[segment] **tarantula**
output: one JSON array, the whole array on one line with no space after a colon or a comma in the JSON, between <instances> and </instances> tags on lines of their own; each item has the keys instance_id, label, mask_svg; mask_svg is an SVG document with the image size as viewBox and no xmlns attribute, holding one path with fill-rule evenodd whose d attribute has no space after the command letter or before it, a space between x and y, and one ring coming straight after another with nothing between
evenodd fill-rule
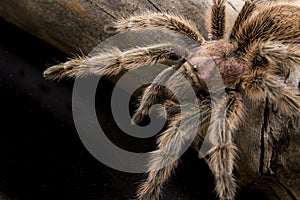
<instances>
[{"instance_id":1,"label":"tarantula","mask_svg":"<svg viewBox=\"0 0 300 200\"><path fill-rule=\"evenodd\" d=\"M190 110L184 114L179 111L182 106L171 90L180 90L182 77L175 75L174 71L167 69L160 73L152 84L145 89L138 108L131 120L137 124L147 116L152 105L160 103L166 108L169 125L167 129L160 134L157 140L158 149L153 152L149 162L147 179L140 186L137 193L138 200L153 200L159 198L162 187L178 164L178 159L173 159L179 155L185 143L195 139L195 135L202 140L207 133L211 147L207 154L207 162L215 178L216 192L219 199L234 199L237 186L233 173L238 148L234 142L234 136L246 115L244 103L248 101L255 106L257 102L265 100L276 111L280 114L290 116L299 114L300 98L296 90L287 86L285 82L292 70L299 69L300 59L300 6L282 1L270 3L259 4L255 1L246 1L238 16L228 37L225 37L225 0L214 0L211 10L211 18L209 28L209 36L204 37L192 22L176 14L148 12L118 21L114 26L117 31L122 32L134 30L148 30L153 29L164 30L165 34L179 33L194 41L196 48L187 45L168 42L135 47L123 51L117 48L112 49L94 55L90 58L85 57L77 58L50 68L44 72L44 76L49 79L60 79L66 77L77 77L92 74L108 76L116 75L125 71L135 69L143 65L153 65L157 63L168 65L171 69L175 69L190 81L197 97L195 103L198 109ZM179 124L184 120L188 131L179 131ZM207 82L216 83L212 90L208 92ZM173 162L162 168L157 167L169 160ZM221 75L222 83L215 79L216 72ZM196 128L192 123L197 120L201 121ZM211 93L217 94L217 98L210 98ZM163 87L158 83L162 83L169 87ZM213 59L213 64L207 60ZM200 117L194 117L200 112Z\"/></svg>"}]
</instances>

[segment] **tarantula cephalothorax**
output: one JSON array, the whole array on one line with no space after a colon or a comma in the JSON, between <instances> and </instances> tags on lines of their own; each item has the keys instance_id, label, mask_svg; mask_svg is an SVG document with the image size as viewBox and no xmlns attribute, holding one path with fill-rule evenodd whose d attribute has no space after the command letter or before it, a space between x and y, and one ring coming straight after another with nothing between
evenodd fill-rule
<instances>
[{"instance_id":1,"label":"tarantula cephalothorax","mask_svg":"<svg viewBox=\"0 0 300 200\"><path fill-rule=\"evenodd\" d=\"M212 148L208 151L207 162L215 178L216 190L219 199L234 199L236 190L236 184L233 174L234 163L237 152L237 148L234 142L234 134L245 117L244 102L252 102L255 107L257 101L266 100L270 106L280 114L289 116L299 114L300 100L298 91L285 85L285 81L289 76L290 72L300 67L300 7L294 4L281 1L259 4L254 1L246 1L235 22L229 36L225 38L225 0L215 0L211 10L211 22L208 28L210 33L209 40L205 40L194 24L180 16L174 14L146 12L142 14L118 21L113 28L121 32L136 30L164 29L166 34L179 33L188 37L198 44L197 50L189 49L192 54L187 57L181 49L190 48L181 44L167 42L128 49L123 51L116 48L92 56L91 58L75 58L66 63L51 67L45 71L44 76L50 79L60 79L66 77L76 77L91 74L109 76L147 64L162 63L174 68L190 80L197 94L197 105L200 110L191 110L187 113L181 113L176 111L168 112L169 127L161 133L157 141L159 147L153 153L149 163L148 178L140 185L137 196L139 200L151 200L158 199L163 185L179 162L175 160L164 168L157 170L157 166L169 159L169 156L178 154L186 141L194 139L195 134L203 138L207 132ZM145 90L133 119L135 123L140 122L148 113L151 106L158 103L163 104L168 111L181 106L172 93L165 88L153 83ZM213 78L216 70L220 72L223 82L224 95L219 95L219 99L214 100L210 98L205 83ZM190 133L178 134L178 123L187 118L192 118L187 121L200 120L199 127L193 129L189 128ZM156 78L175 88L182 83L167 69ZM208 53L214 64L208 64L204 51ZM202 118L192 119L196 111L200 112ZM84 63L90 59L91 62ZM174 140L179 142L173 144Z\"/></svg>"}]
</instances>

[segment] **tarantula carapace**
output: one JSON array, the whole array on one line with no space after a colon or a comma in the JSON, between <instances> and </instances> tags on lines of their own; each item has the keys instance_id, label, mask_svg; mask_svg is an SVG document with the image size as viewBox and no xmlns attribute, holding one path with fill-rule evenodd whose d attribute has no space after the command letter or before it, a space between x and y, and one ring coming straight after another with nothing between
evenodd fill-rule
<instances>
[{"instance_id":1,"label":"tarantula carapace","mask_svg":"<svg viewBox=\"0 0 300 200\"><path fill-rule=\"evenodd\" d=\"M132 119L134 123L138 123L147 116L152 105L160 103L166 108L169 125L167 129L160 134L157 140L158 148L151 155L148 170L148 178L140 185L137 196L138 200L151 200L158 199L163 185L168 179L178 163L178 159L174 159L171 163L162 168L158 167L171 158L178 156L185 142L195 139L195 135L202 139L206 136L211 147L207 154L207 162L215 178L216 190L219 199L234 199L237 187L233 173L237 148L234 142L234 135L246 116L244 102L250 102L255 106L258 101L265 101L276 111L281 115L299 115L300 99L297 89L288 87L285 82L292 70L299 69L300 59L300 6L295 4L281 1L260 4L255 1L246 1L234 23L230 33L225 37L225 0L214 0L211 10L211 16L208 36L204 37L192 22L176 14L147 12L118 21L114 26L117 31L122 32L134 30L164 30L164 34L179 33L192 40L199 46L195 48L181 43L172 42L156 43L124 50L115 48L96 54L89 58L85 57L77 58L50 68L45 71L44 76L49 79L60 79L66 77L77 77L89 74L110 76L145 65L164 64L177 71L190 81L197 97L196 99L197 109L182 113L179 108L186 105L181 105L171 91L180 88L181 80L172 70L167 69L160 73L152 84L145 89L138 108ZM187 132L179 132L178 128L182 120L186 121ZM192 122L200 120L199 126L192 128ZM212 84L211 91L208 91L207 82ZM221 81L217 79L216 74L221 74ZM158 82L170 87L161 87ZM200 112L200 118L193 117ZM212 93L217 94L212 98Z\"/></svg>"}]
</instances>

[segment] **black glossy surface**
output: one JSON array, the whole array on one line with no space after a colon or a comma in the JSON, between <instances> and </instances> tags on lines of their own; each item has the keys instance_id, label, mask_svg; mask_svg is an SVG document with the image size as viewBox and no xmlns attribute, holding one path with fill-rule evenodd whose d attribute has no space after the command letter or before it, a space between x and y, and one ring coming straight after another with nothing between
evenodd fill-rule
<instances>
[{"instance_id":1,"label":"black glossy surface","mask_svg":"<svg viewBox=\"0 0 300 200\"><path fill-rule=\"evenodd\" d=\"M71 103L72 81L51 82L43 79L42 71L52 64L66 60L67 56L48 45L0 19L0 67L1 116L0 151L1 162L0 167L0 191L8 195L11 199L30 200L64 199L81 200L114 200L133 199L138 181L142 181L143 175L139 174L130 174L116 171L100 163L90 155L82 144L75 129L72 118ZM183 157L182 163L170 182L166 187L163 200L182 199L186 200L199 199L214 199L213 188L213 178L203 161L198 159L196 152L189 150ZM112 136L121 147L124 140L127 146L138 145L140 141L120 135L109 118L102 118L103 124L107 124L107 129L112 131ZM97 106L99 114L108 112L110 96L102 97L97 97ZM153 138L141 142L140 147L151 148L154 143ZM263 198L248 191L240 199ZM106 94L114 86L110 83L104 82L105 90L100 92Z\"/></svg>"}]
</instances>

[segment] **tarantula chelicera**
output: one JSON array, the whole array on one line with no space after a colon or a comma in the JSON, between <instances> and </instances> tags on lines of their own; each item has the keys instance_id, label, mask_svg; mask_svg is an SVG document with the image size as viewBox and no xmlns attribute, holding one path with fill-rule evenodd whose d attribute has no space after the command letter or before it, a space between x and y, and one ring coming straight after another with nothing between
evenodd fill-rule
<instances>
[{"instance_id":1,"label":"tarantula chelicera","mask_svg":"<svg viewBox=\"0 0 300 200\"><path fill-rule=\"evenodd\" d=\"M233 173L237 148L234 142L234 135L246 115L244 108L245 101L251 102L255 106L256 102L266 100L270 106L280 114L290 116L299 114L300 100L298 92L294 89L287 86L285 82L291 72L300 66L300 6L291 3L280 1L270 3L258 4L254 1L246 1L237 18L229 34L225 37L225 0L214 0L211 10L211 22L209 26L209 36L205 37L200 33L192 22L178 15L167 13L146 12L142 14L118 21L114 26L117 31L122 32L134 30L164 30L165 34L181 34L193 41L199 47L195 48L181 43L167 42L135 47L123 51L117 48L93 55L91 58L82 57L73 59L65 63L49 68L44 72L44 76L49 79L60 79L66 77L77 77L89 74L110 76L145 65L164 64L170 67L159 74L154 82L145 89L138 108L132 119L134 123L138 123L147 116L152 105L159 103L165 106L169 124L167 129L160 134L157 140L158 148L153 152L149 163L147 179L140 185L137 196L139 200L151 200L158 199L163 185L168 179L178 163L178 159L172 159L180 154L184 143L195 139L196 134L201 140L207 135L211 147L207 154L207 162L215 178L216 190L219 199L234 199L237 187ZM175 69L184 77L189 80L196 94L196 104L198 109L190 110L184 114L179 111L182 106L171 90L181 90L181 78L170 69ZM179 125L182 120L186 121L187 132L179 132ZM170 159L173 161L163 168L157 167ZM214 87L208 92L207 82L215 83ZM221 74L222 84L217 83L221 80L214 79L217 73ZM199 119L198 127L193 127L190 123ZM212 98L210 94L217 94L217 98ZM163 83L166 87L161 87L159 83ZM200 117L194 117L200 112Z\"/></svg>"}]
</instances>

